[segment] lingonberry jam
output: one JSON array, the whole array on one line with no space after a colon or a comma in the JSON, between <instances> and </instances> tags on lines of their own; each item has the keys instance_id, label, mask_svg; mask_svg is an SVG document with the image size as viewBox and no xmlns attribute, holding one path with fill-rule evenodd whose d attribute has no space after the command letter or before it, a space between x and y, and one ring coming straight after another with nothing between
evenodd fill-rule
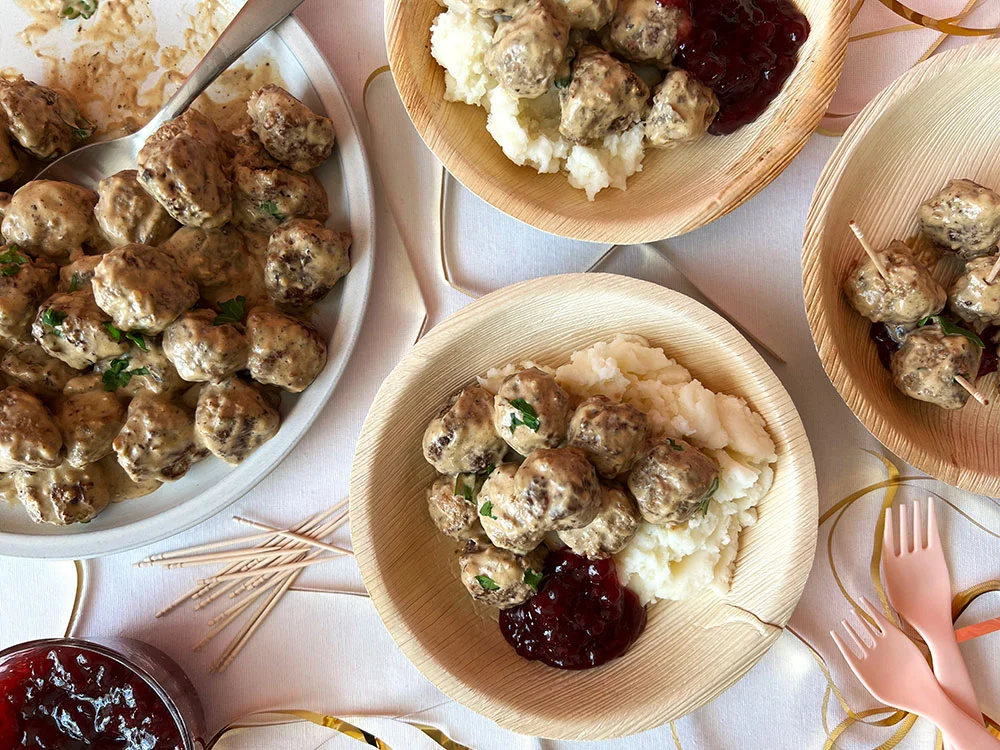
<instances>
[{"instance_id":1,"label":"lingonberry jam","mask_svg":"<svg viewBox=\"0 0 1000 750\"><path fill-rule=\"evenodd\" d=\"M52 646L27 652L0 667L0 749L21 748L36 750L183 750L184 744L176 720L152 687L145 680L123 664L89 650L66 646Z\"/></svg>"},{"instance_id":2,"label":"lingonberry jam","mask_svg":"<svg viewBox=\"0 0 1000 750\"><path fill-rule=\"evenodd\" d=\"M720 103L720 110L710 129L711 134L726 135L757 119L778 95L797 64L798 52L809 36L810 26L806 16L789 0L697 0L690 9L693 25L692 30L680 45L677 63L715 91ZM657 0L663 4L677 5L678 0Z\"/></svg>"},{"instance_id":3,"label":"lingonberry jam","mask_svg":"<svg viewBox=\"0 0 1000 750\"><path fill-rule=\"evenodd\" d=\"M630 648L645 627L647 613L635 594L620 583L613 560L592 561L567 550L550 553L545 562L545 576L537 594L520 606L501 611L500 626L505 638L521 656L563 669L585 669L598 666L622 655Z\"/></svg>"}]
</instances>

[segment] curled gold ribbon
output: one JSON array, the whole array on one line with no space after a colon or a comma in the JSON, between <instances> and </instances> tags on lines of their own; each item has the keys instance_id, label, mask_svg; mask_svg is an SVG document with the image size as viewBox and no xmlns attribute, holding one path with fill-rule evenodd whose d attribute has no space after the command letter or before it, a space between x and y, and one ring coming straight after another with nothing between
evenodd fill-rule
<instances>
[{"instance_id":1,"label":"curled gold ribbon","mask_svg":"<svg viewBox=\"0 0 1000 750\"><path fill-rule=\"evenodd\" d=\"M973 37L978 36L989 36L1000 32L1000 27L990 28L971 28L955 23L960 17L937 19L914 10L898 0L880 0L883 4L898 15L913 23L917 24L926 28L936 30L948 35Z\"/></svg>"}]
</instances>

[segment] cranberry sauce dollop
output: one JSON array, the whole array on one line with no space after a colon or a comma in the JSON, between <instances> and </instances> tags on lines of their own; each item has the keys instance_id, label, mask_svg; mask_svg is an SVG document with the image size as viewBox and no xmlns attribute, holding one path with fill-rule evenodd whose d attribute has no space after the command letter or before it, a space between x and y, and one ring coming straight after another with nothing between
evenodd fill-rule
<instances>
[{"instance_id":1,"label":"cranberry sauce dollop","mask_svg":"<svg viewBox=\"0 0 1000 750\"><path fill-rule=\"evenodd\" d=\"M502 633L518 654L530 660L539 660L553 667L565 669L586 669L598 666L622 655L630 648L645 627L647 614L635 594L619 582L613 559L593 561L567 550L550 553L545 562L545 576L536 595L520 606L501 611L499 620Z\"/></svg>"},{"instance_id":2,"label":"cranberry sauce dollop","mask_svg":"<svg viewBox=\"0 0 1000 750\"><path fill-rule=\"evenodd\" d=\"M25 748L32 750L182 750L183 744L179 730L167 707L144 680L122 665L87 650L69 647L38 649L5 666L0 673L0 749Z\"/></svg>"},{"instance_id":3,"label":"cranberry sauce dollop","mask_svg":"<svg viewBox=\"0 0 1000 750\"><path fill-rule=\"evenodd\" d=\"M778 95L797 64L798 52L809 36L810 26L806 16L789 0L698 0L689 7L694 27L680 45L676 63L715 91L720 103L720 111L710 129L711 134L726 135L757 119ZM686 0L657 0L658 4L675 6Z\"/></svg>"},{"instance_id":4,"label":"cranberry sauce dollop","mask_svg":"<svg viewBox=\"0 0 1000 750\"><path fill-rule=\"evenodd\" d=\"M887 370L891 370L891 361L892 357L902 345L891 335L889 328L883 323L872 323L869 332L869 338L874 342L880 363ZM983 351L977 378L983 377L998 370L998 353L996 339L1000 328L991 325L984 329L980 337L984 344ZM953 320L957 325L965 325Z\"/></svg>"}]
</instances>

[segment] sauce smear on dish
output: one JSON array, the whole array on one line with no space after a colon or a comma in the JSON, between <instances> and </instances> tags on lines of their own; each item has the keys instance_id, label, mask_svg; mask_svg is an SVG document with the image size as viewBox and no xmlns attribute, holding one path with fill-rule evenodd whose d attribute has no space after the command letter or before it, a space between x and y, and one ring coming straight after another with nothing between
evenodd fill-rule
<instances>
[{"instance_id":1,"label":"sauce smear on dish","mask_svg":"<svg viewBox=\"0 0 1000 750\"><path fill-rule=\"evenodd\" d=\"M145 681L126 667L92 652L72 647L38 649L10 665L0 675L0 747L45 748L51 750L79 750L96 747L108 750L180 750L183 744L178 727L168 708Z\"/></svg>"},{"instance_id":2,"label":"sauce smear on dish","mask_svg":"<svg viewBox=\"0 0 1000 750\"><path fill-rule=\"evenodd\" d=\"M523 604L500 612L500 627L505 638L521 656L530 660L540 660L551 666L566 669L586 669L598 666L622 655L631 647L646 626L646 613L637 596L619 582L613 559L591 560L566 550L550 553L545 562L545 576L536 595Z\"/></svg>"},{"instance_id":3,"label":"sauce smear on dish","mask_svg":"<svg viewBox=\"0 0 1000 750\"><path fill-rule=\"evenodd\" d=\"M715 91L721 108L709 130L713 135L727 135L757 119L777 96L796 65L798 52L809 36L810 26L806 17L790 0L699 0L691 10L693 28L690 38L680 43L677 63ZM657 0L660 5L678 5L678 0Z\"/></svg>"}]
</instances>

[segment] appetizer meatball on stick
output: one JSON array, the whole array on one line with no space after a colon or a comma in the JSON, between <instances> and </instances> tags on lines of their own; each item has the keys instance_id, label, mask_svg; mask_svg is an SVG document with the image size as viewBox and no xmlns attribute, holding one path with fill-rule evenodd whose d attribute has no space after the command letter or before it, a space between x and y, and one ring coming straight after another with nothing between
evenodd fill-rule
<instances>
[{"instance_id":1,"label":"appetizer meatball on stick","mask_svg":"<svg viewBox=\"0 0 1000 750\"><path fill-rule=\"evenodd\" d=\"M556 383L554 377L536 368L529 368L507 378L500 387L494 399L493 423L497 433L518 453L525 456L538 448L554 448L565 444L570 415L568 394Z\"/></svg>"},{"instance_id":2,"label":"appetizer meatball on stick","mask_svg":"<svg viewBox=\"0 0 1000 750\"><path fill-rule=\"evenodd\" d=\"M98 190L99 199L94 211L101 234L106 242L112 247L135 243L156 246L163 244L180 226L167 212L139 183L137 170L125 170L99 181Z\"/></svg>"},{"instance_id":3,"label":"appetizer meatball on stick","mask_svg":"<svg viewBox=\"0 0 1000 750\"><path fill-rule=\"evenodd\" d=\"M1000 322L1000 283L996 283L996 271L1000 271L1000 260L993 256L983 256L968 261L962 274L956 279L948 293L950 309L961 319L981 329L989 325Z\"/></svg>"},{"instance_id":4,"label":"appetizer meatball on stick","mask_svg":"<svg viewBox=\"0 0 1000 750\"><path fill-rule=\"evenodd\" d=\"M66 461L70 465L81 469L113 454L113 442L126 419L126 408L114 393L100 389L65 394L57 403L54 418L65 440Z\"/></svg>"},{"instance_id":5,"label":"appetizer meatball on stick","mask_svg":"<svg viewBox=\"0 0 1000 750\"><path fill-rule=\"evenodd\" d=\"M331 156L335 142L335 132L332 120L318 115L281 87L274 85L267 85L252 94L247 106L254 130L266 150L276 159L295 171L306 172L320 166Z\"/></svg>"},{"instance_id":6,"label":"appetizer meatball on stick","mask_svg":"<svg viewBox=\"0 0 1000 750\"><path fill-rule=\"evenodd\" d=\"M531 0L510 19L499 23L491 46L486 54L484 62L487 69L505 90L515 96L532 99L545 94L565 67L569 35L569 24L555 4L557 0Z\"/></svg>"},{"instance_id":7,"label":"appetizer meatball on stick","mask_svg":"<svg viewBox=\"0 0 1000 750\"><path fill-rule=\"evenodd\" d=\"M537 530L556 531L579 529L589 524L596 516L601 506L601 492L596 473L583 452L575 448L539 449L530 454L517 470L514 479L516 502L520 507L522 525L526 528L532 523Z\"/></svg>"},{"instance_id":8,"label":"appetizer meatball on stick","mask_svg":"<svg viewBox=\"0 0 1000 750\"><path fill-rule=\"evenodd\" d=\"M648 419L643 412L628 404L613 402L605 396L594 396L581 403L570 420L568 445L582 450L602 477L613 478L627 472L645 445L648 433Z\"/></svg>"},{"instance_id":9,"label":"appetizer meatball on stick","mask_svg":"<svg viewBox=\"0 0 1000 750\"><path fill-rule=\"evenodd\" d=\"M662 4L656 0L619 0L617 8L607 29L607 40L612 49L632 61L667 68L674 59L681 41L691 30L691 19L685 10L675 5Z\"/></svg>"},{"instance_id":10,"label":"appetizer meatball on stick","mask_svg":"<svg viewBox=\"0 0 1000 750\"><path fill-rule=\"evenodd\" d=\"M1000 194L969 180L960 179L950 181L941 192L920 206L918 215L921 231L937 245L966 259L993 254L1000 236Z\"/></svg>"},{"instance_id":11,"label":"appetizer meatball on stick","mask_svg":"<svg viewBox=\"0 0 1000 750\"><path fill-rule=\"evenodd\" d=\"M943 308L947 299L946 293L904 243L895 240L886 250L877 253L869 246L857 225L852 222L852 227L869 256L859 262L845 280L844 291L850 304L863 316L874 322L881 322L892 325L913 326L924 318L938 314Z\"/></svg>"},{"instance_id":12,"label":"appetizer meatball on stick","mask_svg":"<svg viewBox=\"0 0 1000 750\"><path fill-rule=\"evenodd\" d=\"M526 575L530 571L535 574L540 573L544 562L543 556L537 553L525 556L487 544L479 544L471 542L460 557L461 580L473 598L488 605L504 609L519 605L531 598L536 590L526 582Z\"/></svg>"},{"instance_id":13,"label":"appetizer meatball on stick","mask_svg":"<svg viewBox=\"0 0 1000 750\"><path fill-rule=\"evenodd\" d=\"M602 139L606 136L626 130L643 119L649 96L649 88L628 65L619 61L598 47L588 46L580 51L574 64L570 84L560 90L560 134L579 143Z\"/></svg>"},{"instance_id":14,"label":"appetizer meatball on stick","mask_svg":"<svg viewBox=\"0 0 1000 750\"><path fill-rule=\"evenodd\" d=\"M58 467L35 472L17 471L12 475L19 500L33 521L60 526L89 522L108 506L111 498L106 480L100 466L92 465L82 468L64 464Z\"/></svg>"},{"instance_id":15,"label":"appetizer meatball on stick","mask_svg":"<svg viewBox=\"0 0 1000 750\"><path fill-rule=\"evenodd\" d=\"M424 458L441 474L482 473L490 466L500 464L507 449L503 439L495 431L492 418L493 398L489 392L477 386L470 386L457 393L429 424L424 433L422 442Z\"/></svg>"},{"instance_id":16,"label":"appetizer meatball on stick","mask_svg":"<svg viewBox=\"0 0 1000 750\"><path fill-rule=\"evenodd\" d=\"M50 160L65 155L93 133L94 128L80 113L79 109L66 92L37 85L19 76L16 80L0 79L0 109L4 115L7 132L29 153L39 159Z\"/></svg>"},{"instance_id":17,"label":"appetizer meatball on stick","mask_svg":"<svg viewBox=\"0 0 1000 750\"><path fill-rule=\"evenodd\" d=\"M645 135L652 146L662 147L701 139L707 132L719 110L719 102L714 92L699 82L685 70L671 70L654 91L652 107L645 124Z\"/></svg>"},{"instance_id":18,"label":"appetizer meatball on stick","mask_svg":"<svg viewBox=\"0 0 1000 750\"><path fill-rule=\"evenodd\" d=\"M972 385L978 373L982 354L982 347L966 335L945 332L939 323L921 327L907 334L900 349L892 358L891 367L894 383L901 392L914 399L934 404L945 409L961 409L972 394L983 403L987 403Z\"/></svg>"},{"instance_id":19,"label":"appetizer meatball on stick","mask_svg":"<svg viewBox=\"0 0 1000 750\"><path fill-rule=\"evenodd\" d=\"M94 213L98 198L95 192L71 183L47 180L36 180L27 183L15 192L6 211L0 228L6 241L14 244L34 255L59 260L94 244L99 235Z\"/></svg>"},{"instance_id":20,"label":"appetizer meatball on stick","mask_svg":"<svg viewBox=\"0 0 1000 750\"><path fill-rule=\"evenodd\" d=\"M466 496L463 486L460 492L455 492L461 480L450 476L439 476L427 491L427 500L428 512L432 521L441 533L456 540L463 541L478 539L483 535L479 522L479 515L475 500Z\"/></svg>"},{"instance_id":21,"label":"appetizer meatball on stick","mask_svg":"<svg viewBox=\"0 0 1000 750\"><path fill-rule=\"evenodd\" d=\"M330 292L336 283L350 271L349 250L352 236L326 228L318 221L306 219L292 219L282 224L270 237L264 268L264 279L270 297L277 303L295 306L306 306L318 302Z\"/></svg>"},{"instance_id":22,"label":"appetizer meatball on stick","mask_svg":"<svg viewBox=\"0 0 1000 750\"><path fill-rule=\"evenodd\" d=\"M186 409L165 396L143 391L134 398L129 406L125 423L113 444L119 463L133 481L139 483L150 480L163 481L175 481L185 475L193 464L199 462L209 455L209 451L196 443L194 431L194 416Z\"/></svg>"},{"instance_id":23,"label":"appetizer meatball on stick","mask_svg":"<svg viewBox=\"0 0 1000 750\"><path fill-rule=\"evenodd\" d=\"M119 356L127 350L128 344L120 335L116 338L112 332L110 319L99 307L90 291L82 290L71 293L58 293L49 298L40 306L32 328L34 338L48 354L61 360L71 367L81 371L105 358Z\"/></svg>"},{"instance_id":24,"label":"appetizer meatball on stick","mask_svg":"<svg viewBox=\"0 0 1000 750\"><path fill-rule=\"evenodd\" d=\"M712 459L684 440L667 438L665 441L655 444L636 462L628 476L628 486L636 500L643 519L653 524L679 525L690 519L712 496L718 488L719 468Z\"/></svg>"},{"instance_id":25,"label":"appetizer meatball on stick","mask_svg":"<svg viewBox=\"0 0 1000 750\"><path fill-rule=\"evenodd\" d=\"M591 559L602 559L610 557L624 550L635 534L642 520L639 510L635 502L619 486L601 485L602 496L600 510L592 522L581 529L558 532L559 539L576 553Z\"/></svg>"},{"instance_id":26,"label":"appetizer meatball on stick","mask_svg":"<svg viewBox=\"0 0 1000 750\"><path fill-rule=\"evenodd\" d=\"M182 379L189 382L220 382L246 367L249 354L249 345L245 336L233 323L217 322L218 314L212 310L192 310L184 314L164 330L162 342L163 352L174 366Z\"/></svg>"},{"instance_id":27,"label":"appetizer meatball on stick","mask_svg":"<svg viewBox=\"0 0 1000 750\"><path fill-rule=\"evenodd\" d=\"M54 468L61 463L62 436L54 420L41 401L21 388L10 386L0 391L0 474L21 469L31 472L47 468Z\"/></svg>"},{"instance_id":28,"label":"appetizer meatball on stick","mask_svg":"<svg viewBox=\"0 0 1000 750\"><path fill-rule=\"evenodd\" d=\"M200 392L195 415L195 428L199 441L219 458L233 465L241 464L250 454L269 440L277 433L280 425L280 415L277 408L278 399L268 398L256 387L237 377L231 377L223 381L205 386Z\"/></svg>"},{"instance_id":29,"label":"appetizer meatball on stick","mask_svg":"<svg viewBox=\"0 0 1000 750\"><path fill-rule=\"evenodd\" d=\"M486 479L476 498L481 525L491 542L497 547L510 550L520 555L527 554L539 546L548 530L547 516L539 514L518 496L515 479L519 466L515 463L505 463L497 467Z\"/></svg>"},{"instance_id":30,"label":"appetizer meatball on stick","mask_svg":"<svg viewBox=\"0 0 1000 750\"><path fill-rule=\"evenodd\" d=\"M14 342L31 340L31 327L39 306L50 294L55 284L57 272L56 267L48 261L32 258L16 246L5 245L0 247L0 341Z\"/></svg>"},{"instance_id":31,"label":"appetizer meatball on stick","mask_svg":"<svg viewBox=\"0 0 1000 750\"><path fill-rule=\"evenodd\" d=\"M255 308L248 316L246 326L250 349L248 367L254 380L263 384L274 385L293 393L300 393L312 383L326 364L327 350L326 343L316 329L307 323L269 308Z\"/></svg>"}]
</instances>

